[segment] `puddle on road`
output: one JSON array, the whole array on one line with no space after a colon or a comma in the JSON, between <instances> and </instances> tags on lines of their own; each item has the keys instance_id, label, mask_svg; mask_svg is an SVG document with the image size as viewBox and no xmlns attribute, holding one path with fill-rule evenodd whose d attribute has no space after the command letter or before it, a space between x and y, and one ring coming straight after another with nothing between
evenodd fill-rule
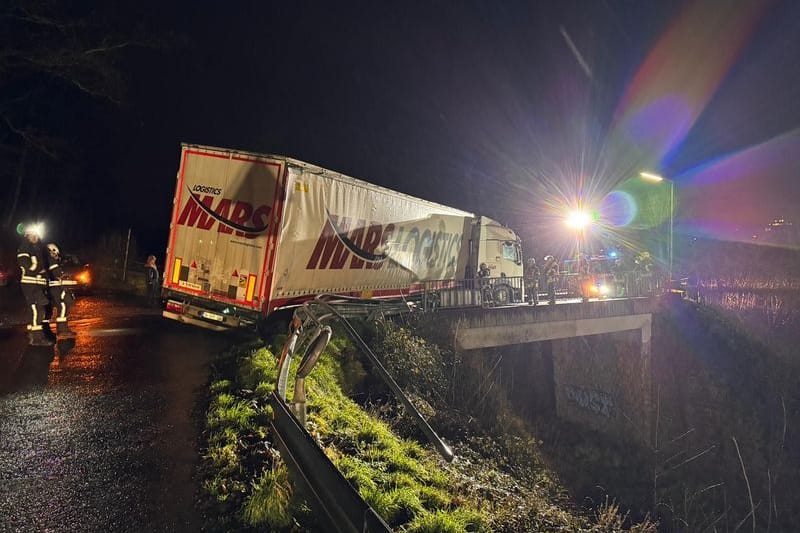
<instances>
[{"instance_id":1,"label":"puddle on road","mask_svg":"<svg viewBox=\"0 0 800 533\"><path fill-rule=\"evenodd\" d=\"M116 336L135 335L141 333L142 330L138 328L110 328L106 329L93 329L89 331L84 332L83 335L91 337L107 337Z\"/></svg>"}]
</instances>

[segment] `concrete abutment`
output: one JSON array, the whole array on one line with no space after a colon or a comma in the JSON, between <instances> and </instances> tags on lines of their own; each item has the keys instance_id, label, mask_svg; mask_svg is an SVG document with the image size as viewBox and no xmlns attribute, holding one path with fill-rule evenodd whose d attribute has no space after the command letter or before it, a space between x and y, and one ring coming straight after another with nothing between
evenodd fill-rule
<instances>
[{"instance_id":1,"label":"concrete abutment","mask_svg":"<svg viewBox=\"0 0 800 533\"><path fill-rule=\"evenodd\" d=\"M434 320L451 331L453 346L468 357L483 357L503 362L503 380L524 403L519 407L524 411L531 409L548 412L561 418L624 440L650 445L654 417L652 385L652 301L643 298L634 300L619 300L531 307L518 307L440 311Z\"/></svg>"}]
</instances>

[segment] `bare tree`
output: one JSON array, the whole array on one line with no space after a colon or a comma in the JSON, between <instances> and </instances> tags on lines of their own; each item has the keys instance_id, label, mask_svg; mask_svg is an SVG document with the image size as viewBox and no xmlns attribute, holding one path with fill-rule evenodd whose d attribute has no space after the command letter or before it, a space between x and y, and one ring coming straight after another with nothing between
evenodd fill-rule
<instances>
[{"instance_id":1,"label":"bare tree","mask_svg":"<svg viewBox=\"0 0 800 533\"><path fill-rule=\"evenodd\" d=\"M153 46L153 40L139 39L115 27L113 21L96 12L81 12L67 2L59 0L12 0L0 6L0 175L6 174L5 182L12 182L4 224L8 228L14 219L28 174L29 162L34 155L58 161L66 149L63 125L54 125L50 101L55 94L68 96L77 100L101 102L120 105L125 99L125 81L118 62L124 50L132 47Z\"/></svg>"}]
</instances>

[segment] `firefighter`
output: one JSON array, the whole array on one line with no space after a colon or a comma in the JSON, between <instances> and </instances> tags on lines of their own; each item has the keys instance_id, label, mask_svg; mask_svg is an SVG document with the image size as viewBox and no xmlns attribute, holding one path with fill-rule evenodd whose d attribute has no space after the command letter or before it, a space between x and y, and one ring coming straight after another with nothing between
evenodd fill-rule
<instances>
[{"instance_id":1,"label":"firefighter","mask_svg":"<svg viewBox=\"0 0 800 533\"><path fill-rule=\"evenodd\" d=\"M638 288L637 295L651 294L655 288L653 282L654 268L652 256L648 251L638 253L634 260L634 273L636 277L636 284Z\"/></svg>"},{"instance_id":2,"label":"firefighter","mask_svg":"<svg viewBox=\"0 0 800 533\"><path fill-rule=\"evenodd\" d=\"M160 278L158 269L156 265L156 257L153 255L148 255L145 265L145 274L147 290L147 303L148 307L158 306L161 286L159 282Z\"/></svg>"},{"instance_id":3,"label":"firefighter","mask_svg":"<svg viewBox=\"0 0 800 533\"><path fill-rule=\"evenodd\" d=\"M549 305L555 305L556 301L555 289L559 279L559 268L558 261L551 255L547 255L544 259L544 265L543 269L547 286L548 299Z\"/></svg>"},{"instance_id":4,"label":"firefighter","mask_svg":"<svg viewBox=\"0 0 800 533\"><path fill-rule=\"evenodd\" d=\"M619 255L615 260L612 266L612 271L615 289L614 294L615 297L626 297L628 293L627 286L627 266L623 257Z\"/></svg>"},{"instance_id":5,"label":"firefighter","mask_svg":"<svg viewBox=\"0 0 800 533\"><path fill-rule=\"evenodd\" d=\"M493 302L493 298L489 278L491 274L489 267L486 263L480 263L478 272L479 284L480 287L484 305L491 305Z\"/></svg>"},{"instance_id":6,"label":"firefighter","mask_svg":"<svg viewBox=\"0 0 800 533\"><path fill-rule=\"evenodd\" d=\"M526 299L529 305L538 305L539 301L539 297L538 293L539 289L539 278L541 273L534 257L530 257L527 262L524 273Z\"/></svg>"},{"instance_id":7,"label":"firefighter","mask_svg":"<svg viewBox=\"0 0 800 533\"><path fill-rule=\"evenodd\" d=\"M75 299L70 288L78 283L74 280L66 279L62 267L62 259L60 255L60 249L53 243L49 243L47 247L50 262L49 271L49 288L51 305L48 309L49 311L45 317L46 327L45 333L50 332L49 321L52 312L50 309L54 307L56 310L56 332L58 337L64 339L75 338L76 334L69 327L67 323L69 312Z\"/></svg>"},{"instance_id":8,"label":"firefighter","mask_svg":"<svg viewBox=\"0 0 800 533\"><path fill-rule=\"evenodd\" d=\"M21 272L20 282L23 294L30 310L31 316L30 322L27 326L29 340L29 344L33 346L50 346L54 344L53 340L45 336L42 325L49 302L48 281L48 271L49 265L48 256L41 242L42 228L40 224L26 224L24 230L24 237L19 247L17 255L17 262Z\"/></svg>"},{"instance_id":9,"label":"firefighter","mask_svg":"<svg viewBox=\"0 0 800 533\"><path fill-rule=\"evenodd\" d=\"M594 282L590 272L590 264L588 256L585 254L579 254L577 261L578 277L581 298L583 302L588 302Z\"/></svg>"}]
</instances>

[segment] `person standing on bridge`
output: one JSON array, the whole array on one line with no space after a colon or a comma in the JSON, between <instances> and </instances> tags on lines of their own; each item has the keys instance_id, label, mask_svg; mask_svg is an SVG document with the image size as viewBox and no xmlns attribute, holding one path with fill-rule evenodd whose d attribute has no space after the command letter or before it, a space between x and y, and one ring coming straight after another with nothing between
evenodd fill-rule
<instances>
[{"instance_id":1,"label":"person standing on bridge","mask_svg":"<svg viewBox=\"0 0 800 533\"><path fill-rule=\"evenodd\" d=\"M529 305L538 305L539 301L539 278L541 273L534 257L530 257L527 262L524 270L525 290L526 299Z\"/></svg>"},{"instance_id":2,"label":"person standing on bridge","mask_svg":"<svg viewBox=\"0 0 800 533\"><path fill-rule=\"evenodd\" d=\"M48 256L40 241L43 231L40 224L26 224L24 230L24 238L18 249L17 262L21 272L20 282L23 294L30 310L31 316L30 322L27 326L30 346L54 346L54 341L44 335L42 323L49 303L48 282Z\"/></svg>"},{"instance_id":3,"label":"person standing on bridge","mask_svg":"<svg viewBox=\"0 0 800 533\"><path fill-rule=\"evenodd\" d=\"M479 266L478 275L483 304L485 306L491 306L493 303L493 299L491 283L489 279L491 275L490 269L486 263L481 263Z\"/></svg>"},{"instance_id":4,"label":"person standing on bridge","mask_svg":"<svg viewBox=\"0 0 800 533\"><path fill-rule=\"evenodd\" d=\"M547 255L544 259L544 270L545 280L547 285L548 301L550 305L555 305L556 301L555 289L559 279L559 274L560 276L558 261L551 255Z\"/></svg>"},{"instance_id":5,"label":"person standing on bridge","mask_svg":"<svg viewBox=\"0 0 800 533\"><path fill-rule=\"evenodd\" d=\"M580 253L577 258L578 272L578 280L582 302L588 302L594 282L590 272L590 263L588 255L584 253Z\"/></svg>"}]
</instances>

